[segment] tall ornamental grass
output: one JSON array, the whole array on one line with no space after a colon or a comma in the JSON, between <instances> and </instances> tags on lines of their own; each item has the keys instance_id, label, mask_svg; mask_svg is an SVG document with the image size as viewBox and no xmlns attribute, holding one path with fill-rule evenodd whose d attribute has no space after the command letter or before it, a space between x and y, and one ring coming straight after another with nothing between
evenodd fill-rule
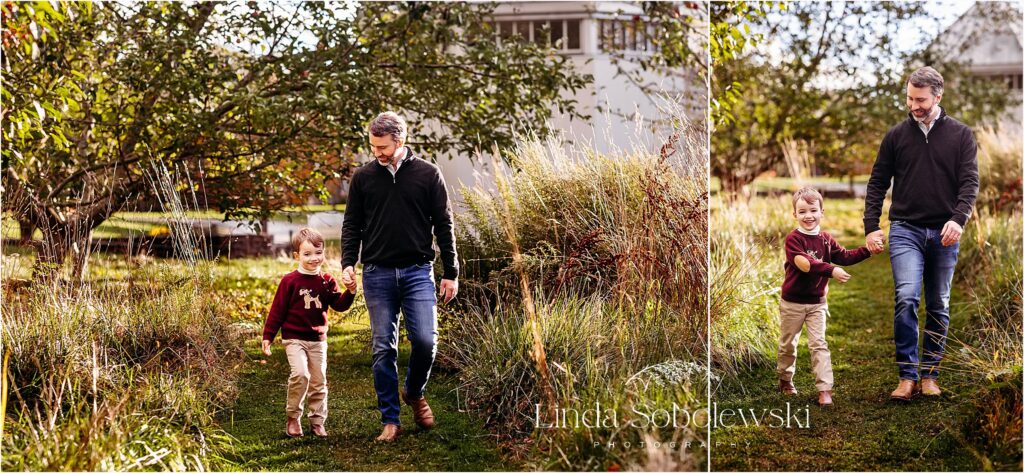
<instances>
[{"instance_id":1,"label":"tall ornamental grass","mask_svg":"<svg viewBox=\"0 0 1024 473\"><path fill-rule=\"evenodd\" d=\"M696 411L706 403L707 172L705 131L680 122L658 152L603 155L579 148L573 155L555 140L526 140L504 155L510 168L498 174L498 190L473 189L463 195L468 209L458 220L459 238L467 303L444 319L440 363L456 369L470 405L486 412L493 426L512 436L532 438L538 468L597 470L621 468L696 469L705 462L705 428L679 415L675 425L663 425L667 417L651 422L636 413L679 410ZM611 410L618 414L619 426L538 429L537 412L549 423L545 378L558 408ZM524 278L532 304L524 303ZM513 265L515 247L522 262Z\"/></svg>"},{"instance_id":2,"label":"tall ornamental grass","mask_svg":"<svg viewBox=\"0 0 1024 473\"><path fill-rule=\"evenodd\" d=\"M1024 456L1022 441L1024 430L1022 406L1022 362L1024 355L1022 321L1022 305L1024 273L1022 269L1022 218L1019 210L999 213L980 212L969 225L968 233L962 243L955 284L965 289L966 301L954 309L969 313L969 319L964 329L950 334L943 366L947 371L955 371L966 377L978 390L971 395L969 421L960 426L960 439L988 470L1021 469Z\"/></svg>"},{"instance_id":3,"label":"tall ornamental grass","mask_svg":"<svg viewBox=\"0 0 1024 473\"><path fill-rule=\"evenodd\" d=\"M239 355L210 299L210 279L201 271L182 271L182 266L159 264L134 271L129 277L109 283L91 282L71 286L55 280L5 292L2 310L6 376L3 381L6 394L3 442L3 469L8 470L203 470L220 466L219 454L229 445L227 439L214 424L212 415L223 403L233 398L234 386L228 362Z\"/></svg>"},{"instance_id":4,"label":"tall ornamental grass","mask_svg":"<svg viewBox=\"0 0 1024 473\"><path fill-rule=\"evenodd\" d=\"M1024 255L1024 226L1022 222L1021 167L1022 140L1019 135L988 129L977 132L979 172L981 185L975 214L968 223L961 245L954 285L964 289L965 302L955 309L969 313L969 320L964 330L952 334L947 345L943 368L965 375L978 389L971 397L969 421L960 426L958 438L986 469L1003 470L1024 468L1022 393L1024 349L1024 334L1022 304L1024 277L1022 262Z\"/></svg>"}]
</instances>

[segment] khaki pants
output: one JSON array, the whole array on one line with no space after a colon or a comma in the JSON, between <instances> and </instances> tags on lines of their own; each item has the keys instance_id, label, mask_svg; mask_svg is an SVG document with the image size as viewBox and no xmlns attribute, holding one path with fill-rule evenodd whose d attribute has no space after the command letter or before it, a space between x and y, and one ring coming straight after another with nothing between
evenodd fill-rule
<instances>
[{"instance_id":1,"label":"khaki pants","mask_svg":"<svg viewBox=\"0 0 1024 473\"><path fill-rule=\"evenodd\" d=\"M811 360L811 369L816 379L815 385L818 391L833 390L833 374L830 355L825 336L828 308L827 303L813 304L801 304L780 300L780 337L777 364L777 372L780 380L792 381L796 368L797 348L802 327L806 324L808 343Z\"/></svg>"},{"instance_id":2,"label":"khaki pants","mask_svg":"<svg viewBox=\"0 0 1024 473\"><path fill-rule=\"evenodd\" d=\"M327 351L327 342L311 341L289 339L283 341L285 351L291 370L288 382L286 408L287 416L291 419L298 419L302 417L304 400L308 393L309 401L309 416L311 425L323 425L327 415L327 406L326 402L328 390L326 385Z\"/></svg>"}]
</instances>

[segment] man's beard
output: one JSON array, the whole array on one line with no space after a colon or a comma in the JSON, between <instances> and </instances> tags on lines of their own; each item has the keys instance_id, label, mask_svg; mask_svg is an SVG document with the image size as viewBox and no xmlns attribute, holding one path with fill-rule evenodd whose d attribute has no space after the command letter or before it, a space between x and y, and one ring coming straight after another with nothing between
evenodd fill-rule
<instances>
[{"instance_id":1,"label":"man's beard","mask_svg":"<svg viewBox=\"0 0 1024 473\"><path fill-rule=\"evenodd\" d=\"M914 117L916 121L923 121L928 119L933 113L938 104L934 104L932 107L922 110L926 113L920 116L912 110L911 111L912 116Z\"/></svg>"}]
</instances>

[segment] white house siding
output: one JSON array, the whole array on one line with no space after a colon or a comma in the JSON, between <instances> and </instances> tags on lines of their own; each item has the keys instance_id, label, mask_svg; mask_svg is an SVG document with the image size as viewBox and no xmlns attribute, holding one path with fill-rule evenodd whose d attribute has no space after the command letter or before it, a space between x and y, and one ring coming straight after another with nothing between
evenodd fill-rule
<instances>
[{"instance_id":1,"label":"white house siding","mask_svg":"<svg viewBox=\"0 0 1024 473\"><path fill-rule=\"evenodd\" d=\"M649 96L639 87L620 75L611 57L600 50L600 20L617 18L628 19L643 13L640 6L629 2L528 2L499 4L495 12L496 22L559 21L579 20L580 29L579 49L567 49L562 52L573 60L577 71L592 74L595 79L589 88L576 92L577 110L583 114L592 116L590 120L572 120L556 111L550 122L550 127L564 134L568 146L585 145L601 153L635 149L656 150L660 145L657 141L658 131L638 117L650 120L664 118L658 107L663 98ZM437 160L452 193L459 202L462 187L478 185L493 188L491 156L486 154L477 159L462 155ZM686 81L679 77L664 77L648 71L643 81L660 84L663 90L678 93L688 93L705 88L703 80ZM690 103L687 109L695 116L705 114L706 102L698 100L696 105ZM631 63L619 63L624 67L637 67Z\"/></svg>"},{"instance_id":2,"label":"white house siding","mask_svg":"<svg viewBox=\"0 0 1024 473\"><path fill-rule=\"evenodd\" d=\"M1024 121L1021 103L1024 78L1024 41L1022 37L1022 15L1019 3L1005 10L1012 13L1008 18L1000 13L996 19L985 12L995 6L991 4L980 5L976 3L939 36L930 46L944 57L968 63L970 72L978 76L992 78L994 86L1004 84L1017 104L1007 110L1004 115L995 120L993 124L1012 133L1020 134Z\"/></svg>"}]
</instances>

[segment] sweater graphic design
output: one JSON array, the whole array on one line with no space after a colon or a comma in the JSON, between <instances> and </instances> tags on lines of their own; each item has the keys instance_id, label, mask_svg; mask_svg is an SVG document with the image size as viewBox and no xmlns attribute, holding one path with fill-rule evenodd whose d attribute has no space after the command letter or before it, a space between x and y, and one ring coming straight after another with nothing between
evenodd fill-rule
<instances>
[{"instance_id":1,"label":"sweater graphic design","mask_svg":"<svg viewBox=\"0 0 1024 473\"><path fill-rule=\"evenodd\" d=\"M311 303L315 303L315 307L318 309L322 309L322 305L319 299L319 294L315 296L311 296L311 289L300 289L299 293L304 299L304 309L311 309Z\"/></svg>"},{"instance_id":2,"label":"sweater graphic design","mask_svg":"<svg viewBox=\"0 0 1024 473\"><path fill-rule=\"evenodd\" d=\"M805 253L814 259L820 261L822 260L822 257L818 254L816 250L812 249L805 249Z\"/></svg>"}]
</instances>

